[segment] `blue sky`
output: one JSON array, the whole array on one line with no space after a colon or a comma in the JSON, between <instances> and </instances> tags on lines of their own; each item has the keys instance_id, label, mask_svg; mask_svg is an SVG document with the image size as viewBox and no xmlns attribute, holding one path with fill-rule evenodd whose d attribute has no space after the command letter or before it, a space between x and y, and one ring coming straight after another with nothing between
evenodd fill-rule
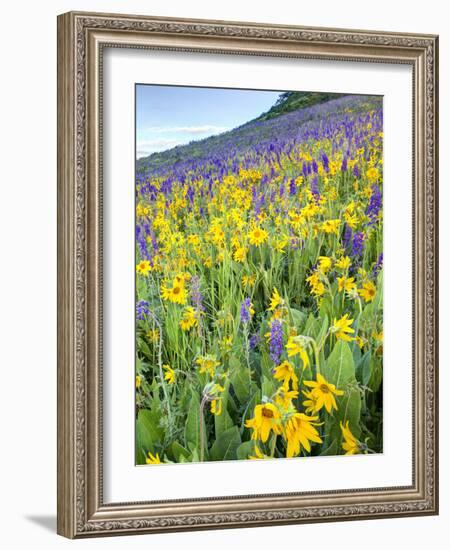
<instances>
[{"instance_id":1,"label":"blue sky","mask_svg":"<svg viewBox=\"0 0 450 550\"><path fill-rule=\"evenodd\" d=\"M144 85L136 85L136 154L137 158L159 151L167 150L178 145L205 138L235 128L265 112L275 103L281 92L279 92L170 86Z\"/></svg>"}]
</instances>

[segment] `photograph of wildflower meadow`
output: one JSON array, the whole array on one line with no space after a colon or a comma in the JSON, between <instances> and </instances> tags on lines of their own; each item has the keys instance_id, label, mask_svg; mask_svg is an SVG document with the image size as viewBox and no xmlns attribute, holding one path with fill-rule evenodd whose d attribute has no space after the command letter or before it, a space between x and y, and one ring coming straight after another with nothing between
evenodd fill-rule
<instances>
[{"instance_id":1,"label":"photograph of wildflower meadow","mask_svg":"<svg viewBox=\"0 0 450 550\"><path fill-rule=\"evenodd\" d=\"M136 84L136 373L136 464L152 464L366 454L383 452L383 207L383 97L315 92L246 90Z\"/></svg>"}]
</instances>

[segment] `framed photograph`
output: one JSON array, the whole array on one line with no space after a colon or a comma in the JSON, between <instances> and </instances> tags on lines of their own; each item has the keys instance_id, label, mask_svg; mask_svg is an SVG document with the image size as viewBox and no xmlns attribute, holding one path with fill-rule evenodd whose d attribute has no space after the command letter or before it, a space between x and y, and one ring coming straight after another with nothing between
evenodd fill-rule
<instances>
[{"instance_id":1,"label":"framed photograph","mask_svg":"<svg viewBox=\"0 0 450 550\"><path fill-rule=\"evenodd\" d=\"M438 37L426 35L71 12L58 17L58 532L69 538L434 514L438 512L437 324L438 150Z\"/></svg>"}]
</instances>

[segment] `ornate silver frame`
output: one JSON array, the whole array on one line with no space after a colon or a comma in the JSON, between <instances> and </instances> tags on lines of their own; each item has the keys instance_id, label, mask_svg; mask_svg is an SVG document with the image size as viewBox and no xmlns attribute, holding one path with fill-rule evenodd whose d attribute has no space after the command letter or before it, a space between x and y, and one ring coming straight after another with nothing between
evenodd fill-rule
<instances>
[{"instance_id":1,"label":"ornate silver frame","mask_svg":"<svg viewBox=\"0 0 450 550\"><path fill-rule=\"evenodd\" d=\"M438 514L438 394L437 379L438 357L438 182L437 164L438 144L438 36L228 22L71 12L58 17L58 533L71 538L92 536L252 526ZM413 422L413 484L409 486L293 494L264 495L176 501L104 504L102 497L102 318L101 106L102 50L104 46L208 52L410 64L413 68L413 128L413 211L414 291L413 393L415 406Z\"/></svg>"}]
</instances>

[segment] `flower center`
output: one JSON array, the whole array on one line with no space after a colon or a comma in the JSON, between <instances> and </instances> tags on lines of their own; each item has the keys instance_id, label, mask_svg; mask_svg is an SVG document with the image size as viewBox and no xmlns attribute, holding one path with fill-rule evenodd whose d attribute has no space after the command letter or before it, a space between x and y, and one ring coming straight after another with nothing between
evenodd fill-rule
<instances>
[{"instance_id":1,"label":"flower center","mask_svg":"<svg viewBox=\"0 0 450 550\"><path fill-rule=\"evenodd\" d=\"M261 234L259 230L255 230L254 234L255 238L259 238Z\"/></svg>"},{"instance_id":2,"label":"flower center","mask_svg":"<svg viewBox=\"0 0 450 550\"><path fill-rule=\"evenodd\" d=\"M180 292L180 287L174 287L173 289L173 293L175 294L179 294Z\"/></svg>"},{"instance_id":3,"label":"flower center","mask_svg":"<svg viewBox=\"0 0 450 550\"><path fill-rule=\"evenodd\" d=\"M269 409L265 408L263 408L262 413L263 416L267 418L273 418L273 411Z\"/></svg>"},{"instance_id":4,"label":"flower center","mask_svg":"<svg viewBox=\"0 0 450 550\"><path fill-rule=\"evenodd\" d=\"M329 393L329 391L330 391L328 386L324 384L322 384L319 386L319 390L320 389L322 393Z\"/></svg>"}]
</instances>

